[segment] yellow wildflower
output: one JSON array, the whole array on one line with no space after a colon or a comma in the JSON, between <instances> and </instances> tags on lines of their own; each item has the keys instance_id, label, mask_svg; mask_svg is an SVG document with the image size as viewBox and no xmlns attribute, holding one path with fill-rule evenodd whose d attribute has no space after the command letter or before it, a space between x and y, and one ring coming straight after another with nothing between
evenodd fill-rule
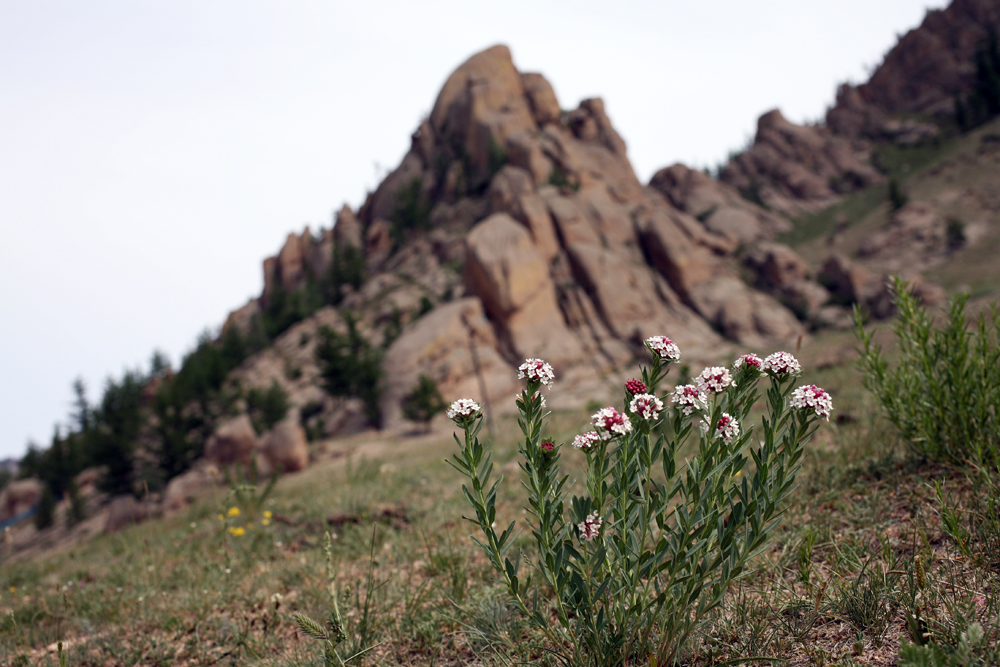
<instances>
[{"instance_id":1,"label":"yellow wildflower","mask_svg":"<svg viewBox=\"0 0 1000 667\"><path fill-rule=\"evenodd\" d=\"M229 531L232 535L237 537L241 536L245 534L245 529L242 527L229 527Z\"/></svg>"},{"instance_id":2,"label":"yellow wildflower","mask_svg":"<svg viewBox=\"0 0 1000 667\"><path fill-rule=\"evenodd\" d=\"M224 515L220 513L219 515L218 513L218 519L221 521L225 521L225 519Z\"/></svg>"},{"instance_id":3,"label":"yellow wildflower","mask_svg":"<svg viewBox=\"0 0 1000 667\"><path fill-rule=\"evenodd\" d=\"M263 519L262 519L261 523L263 526L267 526L271 523L270 520L271 519L265 518Z\"/></svg>"},{"instance_id":4,"label":"yellow wildflower","mask_svg":"<svg viewBox=\"0 0 1000 667\"><path fill-rule=\"evenodd\" d=\"M17 587L11 586L9 590L12 595L16 593L17 589L15 588Z\"/></svg>"},{"instance_id":5,"label":"yellow wildflower","mask_svg":"<svg viewBox=\"0 0 1000 667\"><path fill-rule=\"evenodd\" d=\"M265 510L263 513L264 518L267 519L271 519L273 515L273 513L269 510Z\"/></svg>"},{"instance_id":6,"label":"yellow wildflower","mask_svg":"<svg viewBox=\"0 0 1000 667\"><path fill-rule=\"evenodd\" d=\"M233 517L237 516L241 513L239 508L234 506L228 510L228 516Z\"/></svg>"}]
</instances>

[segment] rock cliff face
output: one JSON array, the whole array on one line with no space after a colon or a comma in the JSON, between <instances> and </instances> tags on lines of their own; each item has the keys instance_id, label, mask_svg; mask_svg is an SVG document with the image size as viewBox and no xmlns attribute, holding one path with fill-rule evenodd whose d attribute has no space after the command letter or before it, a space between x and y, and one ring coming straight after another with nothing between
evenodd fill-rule
<instances>
[{"instance_id":1,"label":"rock cliff face","mask_svg":"<svg viewBox=\"0 0 1000 667\"><path fill-rule=\"evenodd\" d=\"M760 116L753 144L748 150L731 160L721 174L721 180L735 188L746 197L790 217L819 210L835 202L840 194L863 188L882 181L882 177L868 162L868 152L866 144L839 137L823 126L800 126L787 121L777 109Z\"/></svg>"},{"instance_id":2,"label":"rock cliff face","mask_svg":"<svg viewBox=\"0 0 1000 667\"><path fill-rule=\"evenodd\" d=\"M265 289L260 298L231 315L227 324L245 326L279 293L295 291L329 270L331 258L349 245L363 252L367 280L357 289L348 289L339 308L351 310L372 340L386 343L385 368L389 381L380 405L385 427L402 425L399 402L422 373L436 381L446 400L486 392L502 399L513 393L516 365L527 356L544 357L576 388L596 387L635 362L644 338L659 333L673 337L691 359L709 359L729 340L763 351L798 338L804 327L787 307L743 282L732 254L739 244L768 238L788 227L785 220L742 199L736 190L677 165L660 173L649 188L638 180L628 160L625 143L614 128L600 99L583 100L575 111L563 112L551 85L542 75L518 72L506 47L496 46L471 57L446 80L429 116L413 134L409 152L356 212L343 208L332 231L289 236L280 253L264 263ZM271 349L248 361L238 373L245 379L283 382ZM390 323L401 330L389 341L383 332ZM296 335L275 348L294 348ZM298 394L316 399L304 386Z\"/></svg>"},{"instance_id":3,"label":"rock cliff face","mask_svg":"<svg viewBox=\"0 0 1000 667\"><path fill-rule=\"evenodd\" d=\"M935 138L940 132L939 126L954 122L956 96L968 94L975 85L976 72L975 57L993 31L1000 29L1000 0L954 0L946 9L929 11L921 25L901 37L866 83L856 86L845 84L838 88L835 105L829 109L824 124L801 126L788 122L777 109L761 115L752 147L731 160L722 171L721 180L737 189L742 195L790 218L818 211L836 202L844 194L884 180L870 162L872 143L891 143L907 147Z\"/></svg>"},{"instance_id":4,"label":"rock cliff face","mask_svg":"<svg viewBox=\"0 0 1000 667\"><path fill-rule=\"evenodd\" d=\"M894 131L894 124L885 125L888 114L913 113L951 116L956 94L969 92L973 88L975 73L974 56L991 30L1000 29L1000 4L995 0L954 0L946 9L929 11L920 26L906 33L888 53L867 82L859 86L843 85L838 91L835 105L827 113L826 120L829 127L839 134L852 137L885 135Z\"/></svg>"}]
</instances>

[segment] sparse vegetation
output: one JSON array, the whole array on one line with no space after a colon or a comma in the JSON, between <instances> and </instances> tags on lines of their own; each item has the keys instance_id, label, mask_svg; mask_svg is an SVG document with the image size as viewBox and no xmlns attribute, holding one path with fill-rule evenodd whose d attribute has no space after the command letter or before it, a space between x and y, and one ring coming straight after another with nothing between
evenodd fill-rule
<instances>
[{"instance_id":1,"label":"sparse vegetation","mask_svg":"<svg viewBox=\"0 0 1000 667\"><path fill-rule=\"evenodd\" d=\"M907 283L896 278L891 287L898 313L895 332L900 358L895 368L890 370L888 361L870 331L864 329L864 316L856 309L856 332L862 348L861 365L866 386L878 399L888 417L915 451L930 459L962 467L971 465L992 467L1000 461L1000 435L995 407L1000 403L1000 350L997 339L1000 315L995 309L990 319L980 316L974 330L968 331L965 310L967 294L952 298L944 321L939 327L909 291Z\"/></svg>"},{"instance_id":2,"label":"sparse vegetation","mask_svg":"<svg viewBox=\"0 0 1000 667\"><path fill-rule=\"evenodd\" d=\"M977 52L975 58L976 79L974 91L967 96L955 95L955 122L961 130L969 130L1000 114L1000 40L994 27Z\"/></svg>"},{"instance_id":3,"label":"sparse vegetation","mask_svg":"<svg viewBox=\"0 0 1000 667\"><path fill-rule=\"evenodd\" d=\"M899 181L894 178L890 178L888 184L888 198L890 205L892 211L897 211L907 204L909 199L903 190Z\"/></svg>"},{"instance_id":4,"label":"sparse vegetation","mask_svg":"<svg viewBox=\"0 0 1000 667\"><path fill-rule=\"evenodd\" d=\"M559 164L554 164L550 172L548 181L549 185L562 189L565 188L573 190L579 190L580 184L571 180Z\"/></svg>"},{"instance_id":5,"label":"sparse vegetation","mask_svg":"<svg viewBox=\"0 0 1000 667\"><path fill-rule=\"evenodd\" d=\"M496 140L491 132L489 137L488 150L488 165L490 178L499 172L509 161L508 154L505 148L500 144Z\"/></svg>"},{"instance_id":6,"label":"sparse vegetation","mask_svg":"<svg viewBox=\"0 0 1000 667\"><path fill-rule=\"evenodd\" d=\"M381 374L381 352L372 346L358 329L356 319L348 313L344 315L347 333L342 334L328 327L320 328L316 354L324 380L325 389L332 396L356 397L362 399L367 407L369 418L374 424L378 424Z\"/></svg>"},{"instance_id":7,"label":"sparse vegetation","mask_svg":"<svg viewBox=\"0 0 1000 667\"><path fill-rule=\"evenodd\" d=\"M428 426L431 420L437 415L445 411L446 405L435 382L425 374L421 374L416 385L404 398L401 406L404 418Z\"/></svg>"},{"instance_id":8,"label":"sparse vegetation","mask_svg":"<svg viewBox=\"0 0 1000 667\"><path fill-rule=\"evenodd\" d=\"M769 208L763 199L761 182L754 177L751 177L748 184L738 189L743 198L753 203L766 209Z\"/></svg>"},{"instance_id":9,"label":"sparse vegetation","mask_svg":"<svg viewBox=\"0 0 1000 667\"><path fill-rule=\"evenodd\" d=\"M34 524L37 530L43 530L53 525L55 521L56 498L50 486L46 485L43 489L41 499L34 517Z\"/></svg>"},{"instance_id":10,"label":"sparse vegetation","mask_svg":"<svg viewBox=\"0 0 1000 667\"><path fill-rule=\"evenodd\" d=\"M344 288L348 286L356 290L365 282L365 260L362 251L353 245L349 244L336 244L334 248L331 263L327 291L327 299L330 304L338 306L345 296Z\"/></svg>"},{"instance_id":11,"label":"sparse vegetation","mask_svg":"<svg viewBox=\"0 0 1000 667\"><path fill-rule=\"evenodd\" d=\"M258 434L268 431L285 418L290 406L287 392L276 380L272 380L271 385L265 390L256 387L247 391L245 398L248 412L255 430Z\"/></svg>"},{"instance_id":12,"label":"sparse vegetation","mask_svg":"<svg viewBox=\"0 0 1000 667\"><path fill-rule=\"evenodd\" d=\"M431 225L430 215L432 207L432 203L428 201L423 191L423 182L421 178L416 177L399 190L396 196L396 206L392 221L391 233L393 240L397 247L412 233L429 230Z\"/></svg>"},{"instance_id":13,"label":"sparse vegetation","mask_svg":"<svg viewBox=\"0 0 1000 667\"><path fill-rule=\"evenodd\" d=\"M946 243L949 250L954 251L960 249L966 244L967 240L965 228L965 223L961 220L954 217L948 218L946 229Z\"/></svg>"}]
</instances>

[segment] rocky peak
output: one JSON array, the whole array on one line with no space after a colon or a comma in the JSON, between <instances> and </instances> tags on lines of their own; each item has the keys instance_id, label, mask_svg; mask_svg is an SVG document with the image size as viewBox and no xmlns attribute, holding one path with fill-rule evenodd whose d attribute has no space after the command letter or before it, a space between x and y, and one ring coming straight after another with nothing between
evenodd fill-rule
<instances>
[{"instance_id":1,"label":"rocky peak","mask_svg":"<svg viewBox=\"0 0 1000 667\"><path fill-rule=\"evenodd\" d=\"M759 117L754 142L748 150L732 159L721 174L721 180L739 190L744 197L791 217L821 209L835 202L840 194L881 182L883 177L867 162L867 146L837 136L824 126L796 125L787 120L777 108Z\"/></svg>"},{"instance_id":2,"label":"rocky peak","mask_svg":"<svg viewBox=\"0 0 1000 667\"><path fill-rule=\"evenodd\" d=\"M626 144L615 129L600 98L583 100L576 109L563 113L552 86L541 74L519 73L506 46L496 46L470 57L446 81L429 115L412 135L411 149L356 213L346 206L338 213L336 226L319 241L310 234L290 235L280 254L264 262L268 286L289 289L317 271L313 250L329 240L328 254L350 245L364 252L365 283L345 296L338 307L351 310L368 336L385 346L385 374L394 378L380 405L384 427L401 424L400 401L422 374L434 379L447 401L478 386L497 397L512 393L516 365L526 357L546 357L573 389L562 398L571 405L631 366L642 352L642 339L662 333L674 337L692 363L716 358L727 339L764 351L796 339L805 330L797 318L776 300L744 283L732 252L741 243L769 238L787 226L781 218L741 199L736 190L676 164L643 187L628 160ZM312 395L304 386L291 395Z\"/></svg>"},{"instance_id":3,"label":"rocky peak","mask_svg":"<svg viewBox=\"0 0 1000 667\"><path fill-rule=\"evenodd\" d=\"M974 56L991 31L1000 30L1000 4L995 0L954 0L946 9L928 11L920 26L907 32L888 53L867 82L859 86L843 85L838 91L835 105L827 112L826 121L831 130L847 136L879 136L886 115L902 113L916 113L951 117L954 111L954 99L957 94L969 92L974 87L975 71Z\"/></svg>"}]
</instances>

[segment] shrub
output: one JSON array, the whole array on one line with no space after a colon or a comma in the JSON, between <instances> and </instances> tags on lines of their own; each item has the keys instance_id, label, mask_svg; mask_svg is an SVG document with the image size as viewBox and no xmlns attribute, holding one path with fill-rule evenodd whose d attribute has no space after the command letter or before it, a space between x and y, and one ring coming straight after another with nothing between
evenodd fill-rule
<instances>
[{"instance_id":1,"label":"shrub","mask_svg":"<svg viewBox=\"0 0 1000 667\"><path fill-rule=\"evenodd\" d=\"M888 184L888 196L892 212L900 209L908 203L908 197L903 190L898 180L891 178Z\"/></svg>"},{"instance_id":2,"label":"shrub","mask_svg":"<svg viewBox=\"0 0 1000 667\"><path fill-rule=\"evenodd\" d=\"M319 339L316 349L316 355L324 381L325 388L329 395L361 398L367 406L369 419L374 423L378 423L381 370L381 354L358 332L356 319L347 312L345 319L348 333L342 335L329 327L322 327L319 331Z\"/></svg>"},{"instance_id":3,"label":"shrub","mask_svg":"<svg viewBox=\"0 0 1000 667\"><path fill-rule=\"evenodd\" d=\"M763 198L763 186L755 177L751 177L746 186L739 188L740 195L745 199L766 209L770 209Z\"/></svg>"},{"instance_id":4,"label":"shrub","mask_svg":"<svg viewBox=\"0 0 1000 667\"><path fill-rule=\"evenodd\" d=\"M423 295L420 300L419 309L414 319L417 319L430 312L434 307L434 303L427 295Z\"/></svg>"},{"instance_id":5,"label":"shrub","mask_svg":"<svg viewBox=\"0 0 1000 667\"><path fill-rule=\"evenodd\" d=\"M334 305L338 305L344 298L344 287L349 286L356 290L365 282L365 257L361 250L349 243L334 245L330 267L325 290L327 300Z\"/></svg>"},{"instance_id":6,"label":"shrub","mask_svg":"<svg viewBox=\"0 0 1000 667\"><path fill-rule=\"evenodd\" d=\"M509 161L508 154L504 146L497 142L492 133L489 135L488 150L488 167L491 178L497 174Z\"/></svg>"},{"instance_id":7,"label":"shrub","mask_svg":"<svg viewBox=\"0 0 1000 667\"><path fill-rule=\"evenodd\" d=\"M421 374L418 381L409 394L405 396L402 402L402 412L406 419L428 425L435 415L445 411L446 406L435 382L425 374Z\"/></svg>"},{"instance_id":8,"label":"shrub","mask_svg":"<svg viewBox=\"0 0 1000 667\"><path fill-rule=\"evenodd\" d=\"M142 395L147 379L139 371L127 371L119 382L108 378L102 400L96 412L96 427L92 433L92 457L95 464L104 466L105 470L98 484L100 490L113 495L133 493L135 480L134 457L144 420L142 408L143 399Z\"/></svg>"},{"instance_id":9,"label":"shrub","mask_svg":"<svg viewBox=\"0 0 1000 667\"><path fill-rule=\"evenodd\" d=\"M275 379L266 391L256 387L249 390L246 395L247 408L255 431L259 434L269 430L285 418L289 408L289 401L287 393Z\"/></svg>"},{"instance_id":10,"label":"shrub","mask_svg":"<svg viewBox=\"0 0 1000 667\"><path fill-rule=\"evenodd\" d=\"M463 489L484 539L478 540L514 604L546 638L564 663L578 665L671 664L680 659L685 645L718 607L730 585L745 574L748 561L767 547L782 504L793 487L804 448L820 416L830 417L829 395L812 385L792 391L799 364L788 353L776 353L763 362L752 354L739 358L733 368L707 368L693 384L674 389L672 410L665 410L656 390L680 353L671 340L658 336L645 341L654 358L652 370L643 369L642 379L628 381L622 412L607 406L591 418L596 430L576 437L574 444L587 458L584 495L569 497L567 476L560 474L561 447L542 437L545 430L543 388L554 379L550 365L530 359L518 370L528 384L516 400L523 436L519 446L529 524L537 552L526 558L533 572L522 572L522 553L514 553L515 521L498 534L496 500L502 477L491 483L492 458L477 438L483 422L480 407L469 398L454 402L448 414L465 433L460 452L450 463L471 480ZM760 433L749 427L751 408L757 400L759 378L770 379ZM678 464L678 454L692 438L697 450L687 463Z\"/></svg>"},{"instance_id":11,"label":"shrub","mask_svg":"<svg viewBox=\"0 0 1000 667\"><path fill-rule=\"evenodd\" d=\"M906 282L894 277L890 287L898 312L894 330L900 357L895 369L891 369L881 347L873 341L874 332L864 330L865 317L860 309L855 308L856 334L861 346L860 368L864 374L864 384L877 398L885 413L914 451L927 458L960 466L969 463L991 465L1000 462L996 407L1000 398L1000 350L997 346L997 332L1000 325L1000 313L995 308L990 319L980 316L971 331L968 327L965 312L967 294L950 299L943 321L935 322L910 291Z\"/></svg>"},{"instance_id":12,"label":"shrub","mask_svg":"<svg viewBox=\"0 0 1000 667\"><path fill-rule=\"evenodd\" d=\"M78 524L87 518L86 505L86 501L80 494L79 487L74 479L70 484L66 493L69 503L66 513L66 522L68 526L73 526Z\"/></svg>"},{"instance_id":13,"label":"shrub","mask_svg":"<svg viewBox=\"0 0 1000 667\"><path fill-rule=\"evenodd\" d=\"M43 489L37 512L34 517L34 525L39 530L43 530L53 525L55 520L56 498L50 486L46 484Z\"/></svg>"},{"instance_id":14,"label":"shrub","mask_svg":"<svg viewBox=\"0 0 1000 667\"><path fill-rule=\"evenodd\" d=\"M946 229L946 238L947 248L953 251L961 248L966 244L967 240L965 229L965 225L963 221L953 217L948 219Z\"/></svg>"},{"instance_id":15,"label":"shrub","mask_svg":"<svg viewBox=\"0 0 1000 667\"><path fill-rule=\"evenodd\" d=\"M314 280L309 280L304 287L288 291L279 284L275 286L268 298L267 304L259 318L264 333L268 340L273 340L293 325L309 317L324 305L323 288ZM230 326L230 330L236 329Z\"/></svg>"},{"instance_id":16,"label":"shrub","mask_svg":"<svg viewBox=\"0 0 1000 667\"><path fill-rule=\"evenodd\" d=\"M973 128L1000 113L1000 42L994 28L980 45L974 58L976 71L973 91L965 98L957 93L954 99L956 125L963 131Z\"/></svg>"},{"instance_id":17,"label":"shrub","mask_svg":"<svg viewBox=\"0 0 1000 667\"><path fill-rule=\"evenodd\" d=\"M391 236L398 247L412 232L429 230L431 226L430 214L432 209L432 205L423 194L423 180L419 177L415 177L406 185L400 189L396 197L396 207L392 217Z\"/></svg>"},{"instance_id":18,"label":"shrub","mask_svg":"<svg viewBox=\"0 0 1000 667\"><path fill-rule=\"evenodd\" d=\"M569 188L575 191L579 190L580 186L576 181L571 181L566 173L558 164L554 164L550 172L548 181L549 185L562 189L563 188Z\"/></svg>"}]
</instances>

